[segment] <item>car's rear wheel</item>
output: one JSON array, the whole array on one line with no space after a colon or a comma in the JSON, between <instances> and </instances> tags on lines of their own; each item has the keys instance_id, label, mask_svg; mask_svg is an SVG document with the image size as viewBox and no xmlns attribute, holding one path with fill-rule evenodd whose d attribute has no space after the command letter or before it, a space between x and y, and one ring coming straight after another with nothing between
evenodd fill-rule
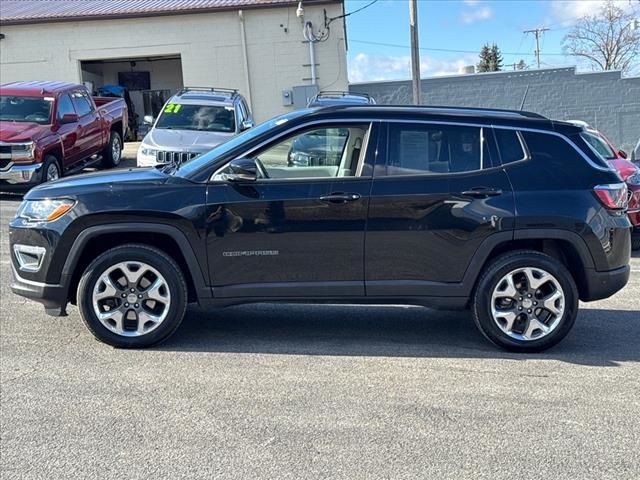
<instances>
[{"instance_id":1,"label":"car's rear wheel","mask_svg":"<svg viewBox=\"0 0 640 480\"><path fill-rule=\"evenodd\" d=\"M187 289L183 275L178 265L162 251L144 245L130 244L111 249L97 257L86 269L80 280L77 294L78 304L83 321L97 339L115 347L130 348L138 348L147 347L161 342L169 337L179 326L185 314L187 299Z\"/></svg>"},{"instance_id":2,"label":"car's rear wheel","mask_svg":"<svg viewBox=\"0 0 640 480\"><path fill-rule=\"evenodd\" d=\"M111 131L109 141L102 154L102 161L103 167L108 168L112 168L118 166L121 160L123 144L122 146L122 140L119 133L115 131Z\"/></svg>"},{"instance_id":3,"label":"car's rear wheel","mask_svg":"<svg viewBox=\"0 0 640 480\"><path fill-rule=\"evenodd\" d=\"M478 283L473 300L473 316L476 324L485 337L500 347L513 351L524 352L542 351L560 342L568 333L574 324L578 308L578 295L575 282L566 267L550 256L534 251L516 251L499 257L486 267Z\"/></svg>"}]
</instances>

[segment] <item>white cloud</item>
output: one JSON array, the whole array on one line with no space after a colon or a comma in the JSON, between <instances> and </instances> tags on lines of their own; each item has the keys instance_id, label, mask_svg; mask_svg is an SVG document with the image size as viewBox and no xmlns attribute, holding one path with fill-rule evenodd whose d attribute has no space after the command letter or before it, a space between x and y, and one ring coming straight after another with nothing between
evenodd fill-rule
<instances>
[{"instance_id":1,"label":"white cloud","mask_svg":"<svg viewBox=\"0 0 640 480\"><path fill-rule=\"evenodd\" d=\"M349 60L349 82L358 82L388 80L402 80L411 78L411 56L393 56L359 53ZM441 60L423 56L420 63L421 76L425 77L457 74L463 66L475 64L477 59L474 55L468 54L452 60Z\"/></svg>"},{"instance_id":2,"label":"white cloud","mask_svg":"<svg viewBox=\"0 0 640 480\"><path fill-rule=\"evenodd\" d=\"M470 24L486 20L493 18L494 12L490 7L485 6L483 7L474 9L474 10L462 12L461 17L462 22L466 24Z\"/></svg>"},{"instance_id":3,"label":"white cloud","mask_svg":"<svg viewBox=\"0 0 640 480\"><path fill-rule=\"evenodd\" d=\"M481 2L479 1L481 0L463 0L463 3L468 4L466 5L474 6Z\"/></svg>"},{"instance_id":4,"label":"white cloud","mask_svg":"<svg viewBox=\"0 0 640 480\"><path fill-rule=\"evenodd\" d=\"M579 19L586 16L597 14L600 10L607 2L604 0L551 0L550 5L550 10L553 22L562 24L564 26L572 25ZM633 4L628 0L613 0L613 4L625 11L633 9Z\"/></svg>"}]
</instances>

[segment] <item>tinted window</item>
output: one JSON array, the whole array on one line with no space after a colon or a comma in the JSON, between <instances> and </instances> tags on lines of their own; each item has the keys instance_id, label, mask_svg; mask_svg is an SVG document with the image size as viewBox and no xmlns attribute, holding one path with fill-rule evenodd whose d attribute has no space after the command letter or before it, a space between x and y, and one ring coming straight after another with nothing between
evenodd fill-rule
<instances>
[{"instance_id":1,"label":"tinted window","mask_svg":"<svg viewBox=\"0 0 640 480\"><path fill-rule=\"evenodd\" d=\"M526 154L519 139L517 132L513 130L495 129L495 134L498 147L500 152L500 156L503 164L511 163L522 160L526 158Z\"/></svg>"},{"instance_id":2,"label":"tinted window","mask_svg":"<svg viewBox=\"0 0 640 480\"><path fill-rule=\"evenodd\" d=\"M617 158L616 154L607 142L597 134L586 131L581 133L582 137L588 145L594 149L603 159L609 160Z\"/></svg>"},{"instance_id":3,"label":"tinted window","mask_svg":"<svg viewBox=\"0 0 640 480\"><path fill-rule=\"evenodd\" d=\"M168 129L191 130L215 132L235 132L235 116L233 107L223 106L211 106L169 103L164 108L155 126L156 129Z\"/></svg>"},{"instance_id":4,"label":"tinted window","mask_svg":"<svg viewBox=\"0 0 640 480\"><path fill-rule=\"evenodd\" d=\"M72 95L73 104L78 115L81 117L89 113L93 110L92 105L86 94L82 92L74 92Z\"/></svg>"},{"instance_id":5,"label":"tinted window","mask_svg":"<svg viewBox=\"0 0 640 480\"><path fill-rule=\"evenodd\" d=\"M475 127L410 124L389 124L389 156L386 175L403 175L431 173L435 174L464 172L482 169L483 152L482 154L481 128Z\"/></svg>"},{"instance_id":6,"label":"tinted window","mask_svg":"<svg viewBox=\"0 0 640 480\"><path fill-rule=\"evenodd\" d=\"M560 137L554 135L530 132L521 132L527 146L530 155L533 160L544 161L554 161L561 165L567 160L578 157L578 153L564 140Z\"/></svg>"},{"instance_id":7,"label":"tinted window","mask_svg":"<svg viewBox=\"0 0 640 480\"><path fill-rule=\"evenodd\" d=\"M57 110L57 118L60 119L66 114L76 114L71 100L67 94L64 94L59 97L58 101Z\"/></svg>"}]
</instances>

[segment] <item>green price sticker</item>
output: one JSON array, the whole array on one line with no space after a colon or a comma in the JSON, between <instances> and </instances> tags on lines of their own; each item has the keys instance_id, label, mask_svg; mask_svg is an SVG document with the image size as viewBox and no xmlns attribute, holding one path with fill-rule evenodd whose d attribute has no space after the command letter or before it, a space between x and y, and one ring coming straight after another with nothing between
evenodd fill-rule
<instances>
[{"instance_id":1,"label":"green price sticker","mask_svg":"<svg viewBox=\"0 0 640 480\"><path fill-rule=\"evenodd\" d=\"M181 107L181 105L179 104L175 104L171 103L165 106L164 113L178 113Z\"/></svg>"}]
</instances>

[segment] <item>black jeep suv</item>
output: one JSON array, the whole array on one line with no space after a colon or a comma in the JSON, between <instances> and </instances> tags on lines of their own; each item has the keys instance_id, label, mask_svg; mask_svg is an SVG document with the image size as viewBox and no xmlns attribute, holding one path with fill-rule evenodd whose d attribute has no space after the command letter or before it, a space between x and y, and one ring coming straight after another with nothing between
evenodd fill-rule
<instances>
[{"instance_id":1,"label":"black jeep suv","mask_svg":"<svg viewBox=\"0 0 640 480\"><path fill-rule=\"evenodd\" d=\"M538 351L554 345L569 332L577 315L578 302L606 298L621 289L629 278L630 224L625 212L626 186L602 158L583 140L581 128L525 112L452 108L349 106L300 111L281 116L245 132L181 166L96 173L51 182L30 190L10 226L14 292L43 303L48 314L63 315L68 302L77 304L85 324L98 339L117 347L146 347L166 339L178 328L189 302L211 307L250 302L408 303L444 308L469 308L480 331L498 346L517 351ZM334 165L288 166L288 151L298 136L314 133L321 135L341 130L340 161Z\"/></svg>"}]
</instances>

